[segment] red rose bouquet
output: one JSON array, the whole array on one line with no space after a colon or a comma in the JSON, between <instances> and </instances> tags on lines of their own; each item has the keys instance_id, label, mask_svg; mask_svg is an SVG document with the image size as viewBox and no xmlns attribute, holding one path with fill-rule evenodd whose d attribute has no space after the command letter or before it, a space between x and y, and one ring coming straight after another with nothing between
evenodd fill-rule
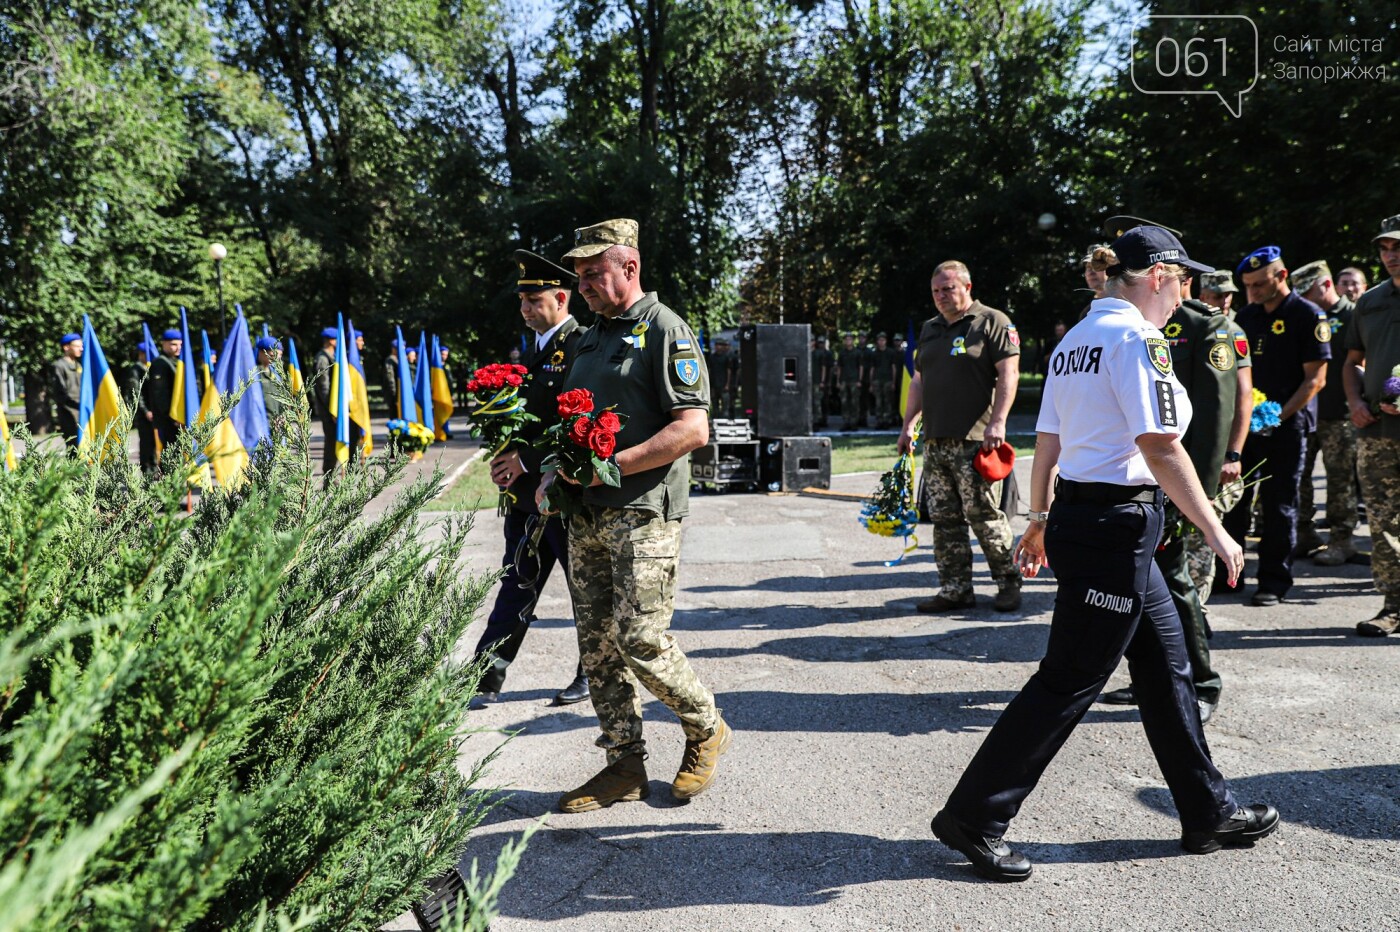
<instances>
[{"instance_id":1,"label":"red rose bouquet","mask_svg":"<svg viewBox=\"0 0 1400 932\"><path fill-rule=\"evenodd\" d=\"M595 474L605 485L620 487L621 475L615 459L617 433L621 430L626 418L610 409L595 412L593 394L585 389L575 389L558 396L559 423L546 430L543 440L547 453L543 461L542 470L558 472L584 487L591 485ZM557 481L548 490L545 505L548 510L568 514L575 513L581 501L577 487Z\"/></svg>"},{"instance_id":2,"label":"red rose bouquet","mask_svg":"<svg viewBox=\"0 0 1400 932\"><path fill-rule=\"evenodd\" d=\"M469 416L472 433L482 438L488 450L487 459L493 458L518 438L521 428L528 422L538 421L537 417L527 412L519 390L528 374L528 369L520 364L493 364L477 369L466 385L471 401ZM503 488L498 503L498 514L504 514L513 497Z\"/></svg>"}]
</instances>

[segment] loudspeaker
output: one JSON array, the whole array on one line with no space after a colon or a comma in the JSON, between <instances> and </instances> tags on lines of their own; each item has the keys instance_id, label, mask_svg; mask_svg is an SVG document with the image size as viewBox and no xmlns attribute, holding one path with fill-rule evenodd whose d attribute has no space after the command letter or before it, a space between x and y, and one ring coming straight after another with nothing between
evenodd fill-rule
<instances>
[{"instance_id":1,"label":"loudspeaker","mask_svg":"<svg viewBox=\"0 0 1400 932\"><path fill-rule=\"evenodd\" d=\"M812 432L811 396L810 324L749 324L739 329L741 398L745 416L754 422L754 433L760 436L778 437L807 435Z\"/></svg>"},{"instance_id":2,"label":"loudspeaker","mask_svg":"<svg viewBox=\"0 0 1400 932\"><path fill-rule=\"evenodd\" d=\"M831 438L826 436L807 436L803 437L775 437L762 439L762 482L769 491L800 491L807 488L830 489L831 469Z\"/></svg>"}]
</instances>

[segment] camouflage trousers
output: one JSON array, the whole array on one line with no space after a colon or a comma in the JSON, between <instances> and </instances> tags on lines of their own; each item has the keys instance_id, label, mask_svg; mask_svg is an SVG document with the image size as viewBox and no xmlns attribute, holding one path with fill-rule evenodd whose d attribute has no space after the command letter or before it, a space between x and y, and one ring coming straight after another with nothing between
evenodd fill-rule
<instances>
[{"instance_id":1,"label":"camouflage trousers","mask_svg":"<svg viewBox=\"0 0 1400 932\"><path fill-rule=\"evenodd\" d=\"M812 416L813 424L817 425L825 423L827 419L826 387L814 383L811 394Z\"/></svg>"},{"instance_id":2,"label":"camouflage trousers","mask_svg":"<svg viewBox=\"0 0 1400 932\"><path fill-rule=\"evenodd\" d=\"M973 593L972 552L968 535L969 526L978 539L997 586L1020 585L1021 578L1012 560L1013 536L1006 517L999 508L1000 483L989 483L971 464L980 444L974 441L935 438L925 442L922 480L931 517L934 554L937 562L942 596L957 600L965 599Z\"/></svg>"},{"instance_id":3,"label":"camouflage trousers","mask_svg":"<svg viewBox=\"0 0 1400 932\"><path fill-rule=\"evenodd\" d=\"M894 389L893 383L886 381L873 382L871 387L874 401L874 414L877 426L885 426L896 423L897 415L895 406Z\"/></svg>"},{"instance_id":4,"label":"camouflage trousers","mask_svg":"<svg viewBox=\"0 0 1400 932\"><path fill-rule=\"evenodd\" d=\"M1201 605L1205 605L1210 597L1216 572L1216 559L1214 553L1207 544L1201 531L1188 523L1184 534L1187 566L1192 581L1196 587Z\"/></svg>"},{"instance_id":5,"label":"camouflage trousers","mask_svg":"<svg viewBox=\"0 0 1400 932\"><path fill-rule=\"evenodd\" d=\"M569 524L569 580L583 669L588 677L593 705L603 734L596 743L606 750L609 763L645 751L640 683L678 716L688 740L705 740L716 731L719 713L712 693L702 685L670 631L681 536L681 520L667 521L649 512L631 509L585 507Z\"/></svg>"},{"instance_id":6,"label":"camouflage trousers","mask_svg":"<svg viewBox=\"0 0 1400 932\"><path fill-rule=\"evenodd\" d=\"M862 388L858 382L848 381L840 383L841 412L844 426L865 427L865 413Z\"/></svg>"},{"instance_id":7,"label":"camouflage trousers","mask_svg":"<svg viewBox=\"0 0 1400 932\"><path fill-rule=\"evenodd\" d=\"M1400 611L1400 525L1400 440L1362 437L1358 440L1357 463L1361 486L1367 505L1368 520L1372 539L1372 572L1375 588L1384 595L1386 608Z\"/></svg>"},{"instance_id":8,"label":"camouflage trousers","mask_svg":"<svg viewBox=\"0 0 1400 932\"><path fill-rule=\"evenodd\" d=\"M1315 510L1314 491L1312 478L1317 458L1321 454L1326 474L1326 511L1329 527L1329 539L1339 542L1351 538L1358 520L1358 498L1355 472L1357 453L1357 436L1355 427L1347 420L1320 420L1316 432L1309 437L1303 479L1300 489L1298 536L1300 541L1317 533L1314 526Z\"/></svg>"}]
</instances>

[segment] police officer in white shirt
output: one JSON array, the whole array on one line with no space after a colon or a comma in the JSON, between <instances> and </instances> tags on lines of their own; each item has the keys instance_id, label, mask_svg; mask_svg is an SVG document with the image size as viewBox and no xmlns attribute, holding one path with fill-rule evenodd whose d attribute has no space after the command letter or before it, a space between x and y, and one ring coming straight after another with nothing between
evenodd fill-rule
<instances>
[{"instance_id":1,"label":"police officer in white shirt","mask_svg":"<svg viewBox=\"0 0 1400 932\"><path fill-rule=\"evenodd\" d=\"M1279 815L1271 805L1239 806L1213 764L1199 718L1180 618L1153 558L1162 533L1164 493L1200 529L1235 581L1243 569L1243 551L1221 526L1180 443L1192 413L1184 390L1172 373L1169 346L1159 330L1180 302L1179 281L1189 269L1212 271L1190 260L1179 239L1160 227L1138 225L1095 253L1090 262L1107 272L1106 292L1054 350L1044 388L1031 485L1031 525L1015 549L1018 566L1030 578L1048 564L1059 583L1047 649L1039 668L997 721L931 826L938 839L968 857L978 874L999 881L1024 880L1032 871L1030 860L1008 848L1002 838L1012 818L1126 654L1148 739L1174 799L1183 827L1182 846L1193 853L1209 853L1225 846L1249 845L1276 829ZM1052 476L1057 464L1060 472L1051 504Z\"/></svg>"}]
</instances>

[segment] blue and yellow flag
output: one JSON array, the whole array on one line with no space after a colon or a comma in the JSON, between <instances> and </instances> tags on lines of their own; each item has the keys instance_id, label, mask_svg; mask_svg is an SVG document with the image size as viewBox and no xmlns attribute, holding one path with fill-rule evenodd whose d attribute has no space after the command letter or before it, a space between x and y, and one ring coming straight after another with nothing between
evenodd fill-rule
<instances>
[{"instance_id":1,"label":"blue and yellow flag","mask_svg":"<svg viewBox=\"0 0 1400 932\"><path fill-rule=\"evenodd\" d=\"M122 404L115 378L111 372L88 316L84 314L83 341L83 355L77 435L79 449L88 451L89 459L94 448L99 459L106 457L110 446L112 455L126 455L126 437L115 432L122 413Z\"/></svg>"},{"instance_id":2,"label":"blue and yellow flag","mask_svg":"<svg viewBox=\"0 0 1400 932\"><path fill-rule=\"evenodd\" d=\"M367 381L361 357L357 346L356 333L353 327L353 322L346 319L346 331L349 338L346 348L346 355L350 370L351 389L349 414L351 419L362 431L362 451L365 456L373 452L372 427L369 407Z\"/></svg>"},{"instance_id":3,"label":"blue and yellow flag","mask_svg":"<svg viewBox=\"0 0 1400 932\"><path fill-rule=\"evenodd\" d=\"M417 411L417 421L436 435L431 383L431 361L428 357L429 348L425 332L420 331L420 342L418 350L418 363L415 373L413 388L414 404Z\"/></svg>"},{"instance_id":4,"label":"blue and yellow flag","mask_svg":"<svg viewBox=\"0 0 1400 932\"><path fill-rule=\"evenodd\" d=\"M3 404L0 404L0 446L3 446L3 466L12 472L16 467L16 461L7 419Z\"/></svg>"},{"instance_id":5,"label":"blue and yellow flag","mask_svg":"<svg viewBox=\"0 0 1400 932\"><path fill-rule=\"evenodd\" d=\"M185 307L180 306L182 346L176 362L176 371L169 415L178 425L188 428L194 426L199 414L199 395L197 386L198 376L193 354L192 345Z\"/></svg>"},{"instance_id":6,"label":"blue and yellow flag","mask_svg":"<svg viewBox=\"0 0 1400 932\"><path fill-rule=\"evenodd\" d=\"M346 349L347 341L343 315L338 315L338 331L335 361L331 374L330 403L335 416L335 438L327 438L327 442L334 441L336 458L339 463L348 463L350 452L351 397L353 392L353 383Z\"/></svg>"},{"instance_id":7,"label":"blue and yellow flag","mask_svg":"<svg viewBox=\"0 0 1400 932\"><path fill-rule=\"evenodd\" d=\"M212 352L207 332L201 328L202 350L198 363L200 374L199 386L201 402L213 381L213 372L214 366Z\"/></svg>"},{"instance_id":8,"label":"blue and yellow flag","mask_svg":"<svg viewBox=\"0 0 1400 932\"><path fill-rule=\"evenodd\" d=\"M417 418L413 397L413 378L407 359L407 349L400 326L396 326L397 342L398 397L396 404L398 413L397 417L407 422L416 422Z\"/></svg>"},{"instance_id":9,"label":"blue and yellow flag","mask_svg":"<svg viewBox=\"0 0 1400 932\"><path fill-rule=\"evenodd\" d=\"M288 347L287 366L287 382L290 391L294 396L304 391L304 377L302 372L294 339L289 336L287 340Z\"/></svg>"},{"instance_id":10,"label":"blue and yellow flag","mask_svg":"<svg viewBox=\"0 0 1400 932\"><path fill-rule=\"evenodd\" d=\"M907 326L907 335L904 352L903 370L899 400L899 410L901 419L905 417L907 406L909 391L915 371L915 337L913 320L909 319Z\"/></svg>"},{"instance_id":11,"label":"blue and yellow flag","mask_svg":"<svg viewBox=\"0 0 1400 932\"><path fill-rule=\"evenodd\" d=\"M450 384L447 373L442 364L440 342L438 336L434 335L432 339L429 374L432 406L436 426L435 430L436 440L447 441L446 423L455 410L452 399Z\"/></svg>"},{"instance_id":12,"label":"blue and yellow flag","mask_svg":"<svg viewBox=\"0 0 1400 932\"><path fill-rule=\"evenodd\" d=\"M219 355L212 381L201 408L201 418L219 418L222 412L222 396L238 392L247 382L249 386L217 427L205 450L219 483L229 488L241 483L252 453L259 444L271 440L261 383L256 377L256 358L251 345L248 325L240 310Z\"/></svg>"},{"instance_id":13,"label":"blue and yellow flag","mask_svg":"<svg viewBox=\"0 0 1400 932\"><path fill-rule=\"evenodd\" d=\"M155 357L159 352L159 349L153 338L148 325L144 321L142 324L143 344L147 357L147 366L154 361Z\"/></svg>"}]
</instances>

